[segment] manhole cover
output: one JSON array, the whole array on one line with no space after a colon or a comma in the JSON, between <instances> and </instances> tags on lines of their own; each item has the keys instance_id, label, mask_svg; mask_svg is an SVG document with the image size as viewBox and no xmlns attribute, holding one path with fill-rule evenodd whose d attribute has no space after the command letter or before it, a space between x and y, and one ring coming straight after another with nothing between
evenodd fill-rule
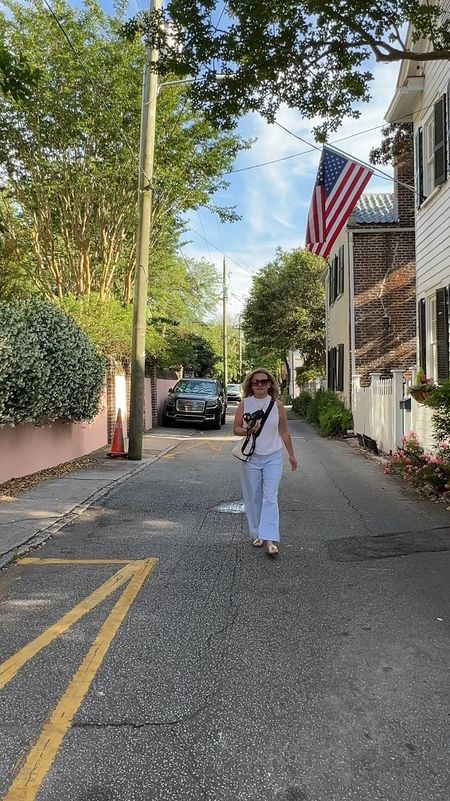
<instances>
[{"instance_id":1,"label":"manhole cover","mask_svg":"<svg viewBox=\"0 0 450 801\"><path fill-rule=\"evenodd\" d=\"M228 502L224 502L213 508L216 511L234 514L240 514L245 513L245 507L243 501L232 501Z\"/></svg>"},{"instance_id":2,"label":"manhole cover","mask_svg":"<svg viewBox=\"0 0 450 801\"><path fill-rule=\"evenodd\" d=\"M417 553L430 553L450 550L450 528L377 535L372 537L352 537L333 540L326 543L327 552L331 559L338 562L349 562L405 556Z\"/></svg>"}]
</instances>

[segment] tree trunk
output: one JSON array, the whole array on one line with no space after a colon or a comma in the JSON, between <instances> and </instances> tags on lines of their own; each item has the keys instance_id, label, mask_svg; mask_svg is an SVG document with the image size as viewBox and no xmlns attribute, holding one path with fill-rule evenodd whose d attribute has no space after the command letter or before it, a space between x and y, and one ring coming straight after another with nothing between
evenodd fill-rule
<instances>
[{"instance_id":1,"label":"tree trunk","mask_svg":"<svg viewBox=\"0 0 450 801\"><path fill-rule=\"evenodd\" d=\"M284 362L286 367L287 375L287 380L286 378L287 384L287 388L289 391L291 376L291 371L289 361L286 355L284 357Z\"/></svg>"}]
</instances>

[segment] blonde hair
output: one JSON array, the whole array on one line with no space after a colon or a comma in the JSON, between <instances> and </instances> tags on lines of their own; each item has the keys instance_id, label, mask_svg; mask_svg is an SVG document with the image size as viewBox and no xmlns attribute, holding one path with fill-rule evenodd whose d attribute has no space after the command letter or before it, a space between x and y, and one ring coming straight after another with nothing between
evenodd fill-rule
<instances>
[{"instance_id":1,"label":"blonde hair","mask_svg":"<svg viewBox=\"0 0 450 801\"><path fill-rule=\"evenodd\" d=\"M277 382L273 375L265 368L256 368L246 375L242 384L243 393L244 397L248 397L254 395L252 384L253 377L258 373L262 373L266 375L270 382L268 392L273 398L277 398L279 394L279 387Z\"/></svg>"}]
</instances>

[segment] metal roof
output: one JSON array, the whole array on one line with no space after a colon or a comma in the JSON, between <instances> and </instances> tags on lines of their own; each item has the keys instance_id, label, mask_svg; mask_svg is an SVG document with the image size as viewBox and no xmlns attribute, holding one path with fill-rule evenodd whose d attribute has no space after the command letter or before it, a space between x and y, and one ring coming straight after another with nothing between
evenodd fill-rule
<instances>
[{"instance_id":1,"label":"metal roof","mask_svg":"<svg viewBox=\"0 0 450 801\"><path fill-rule=\"evenodd\" d=\"M395 206L393 193L363 193L355 208L355 222L358 224L390 224L398 222L398 214Z\"/></svg>"}]
</instances>

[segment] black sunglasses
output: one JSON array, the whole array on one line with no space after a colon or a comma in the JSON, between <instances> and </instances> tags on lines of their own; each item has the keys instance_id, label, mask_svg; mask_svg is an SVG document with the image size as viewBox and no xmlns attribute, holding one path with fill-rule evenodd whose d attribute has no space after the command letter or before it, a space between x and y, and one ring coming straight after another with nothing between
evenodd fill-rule
<instances>
[{"instance_id":1,"label":"black sunglasses","mask_svg":"<svg viewBox=\"0 0 450 801\"><path fill-rule=\"evenodd\" d=\"M267 378L263 379L256 379L251 381L252 386L260 386L258 385L264 386L270 383L269 379Z\"/></svg>"}]
</instances>

